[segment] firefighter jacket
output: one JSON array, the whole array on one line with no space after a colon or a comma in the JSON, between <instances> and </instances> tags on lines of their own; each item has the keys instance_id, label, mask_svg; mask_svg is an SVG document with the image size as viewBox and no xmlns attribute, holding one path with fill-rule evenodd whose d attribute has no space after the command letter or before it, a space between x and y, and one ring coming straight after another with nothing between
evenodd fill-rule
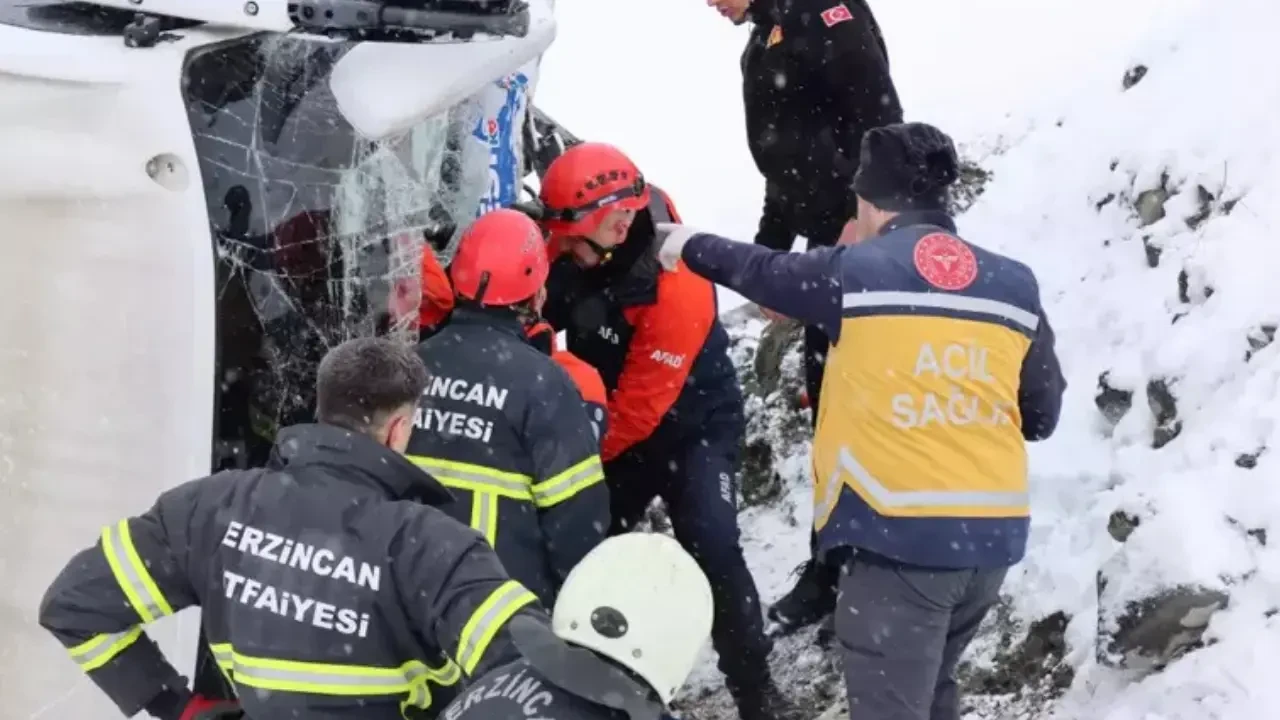
<instances>
[{"instance_id":1,"label":"firefighter jacket","mask_svg":"<svg viewBox=\"0 0 1280 720\"><path fill-rule=\"evenodd\" d=\"M512 635L522 659L493 670L469 684L442 713L441 720L659 720L664 709L651 687L601 655L566 643L553 635L545 625L534 626L522 618L512 623Z\"/></svg>"},{"instance_id":2,"label":"firefighter jacket","mask_svg":"<svg viewBox=\"0 0 1280 720\"><path fill-rule=\"evenodd\" d=\"M1029 516L1025 442L1049 438L1057 425L1065 384L1034 274L1026 265L959 239L953 222L945 213L901 213L875 237L858 244L789 255L708 235L693 235L682 251L688 267L764 306L821 328L831 338L814 446L815 524L822 550L851 545L909 564L946 568L999 567L1016 563L1025 553Z\"/></svg>"},{"instance_id":3,"label":"firefighter jacket","mask_svg":"<svg viewBox=\"0 0 1280 720\"><path fill-rule=\"evenodd\" d=\"M540 321L528 327L526 333L533 345L549 356L567 372L582 396L598 438L602 438L607 428L607 394L598 371L569 351L559 342L551 325ZM419 311L419 340L424 342L437 333L445 326L454 308L455 300L451 283L431 248L427 246L423 250L420 274L421 296Z\"/></svg>"},{"instance_id":4,"label":"firefighter jacket","mask_svg":"<svg viewBox=\"0 0 1280 720\"><path fill-rule=\"evenodd\" d=\"M550 606L561 583L575 564L604 538L609 524L609 500L599 454L599 444L582 398L569 376L555 361L529 344L522 321L510 310L459 306L441 331L419 346L419 353L432 376L417 413L408 451L410 459L452 490L457 498L445 511L479 531L496 550L509 572Z\"/></svg>"},{"instance_id":5,"label":"firefighter jacket","mask_svg":"<svg viewBox=\"0 0 1280 720\"><path fill-rule=\"evenodd\" d=\"M186 682L145 634L145 624L190 606L202 608L206 638L218 665L235 688L248 718L316 717L370 720L435 716L448 700L460 680L515 659L505 626L515 613L542 613L533 594L510 578L482 537L427 504L448 501L448 492L404 458L367 437L329 425L301 425L282 430L267 468L227 472L183 484L163 494L149 511L105 527L97 544L75 556L47 590L38 620L67 647L72 658L129 717L159 698L186 693Z\"/></svg>"},{"instance_id":6,"label":"firefighter jacket","mask_svg":"<svg viewBox=\"0 0 1280 720\"><path fill-rule=\"evenodd\" d=\"M671 272L663 270L656 259L655 222L679 221L667 198L654 186L649 208L638 212L627 237L614 251L608 261L592 269L581 269L567 256L554 261L547 284L548 300L542 312L552 325L565 332L568 349L598 370L608 392L608 427L600 454L607 463L652 436L663 436L664 444L700 436L709 423L731 414L740 418L743 402L737 374L728 355L728 335L719 321L715 286L684 268Z\"/></svg>"}]
</instances>

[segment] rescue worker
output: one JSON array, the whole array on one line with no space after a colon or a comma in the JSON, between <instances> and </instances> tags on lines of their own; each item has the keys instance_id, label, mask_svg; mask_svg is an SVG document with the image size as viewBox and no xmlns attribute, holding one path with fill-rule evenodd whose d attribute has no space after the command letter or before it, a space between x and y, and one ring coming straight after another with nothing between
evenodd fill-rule
<instances>
[{"instance_id":1,"label":"rescue worker","mask_svg":"<svg viewBox=\"0 0 1280 720\"><path fill-rule=\"evenodd\" d=\"M598 372L563 346L551 325L543 320L526 325L526 333L532 345L551 357L571 378L587 406L588 414L598 437L602 439L607 428L607 394ZM421 294L418 312L419 338L424 341L438 333L446 324L454 308L455 301L452 283L430 245L425 245L422 251L420 275Z\"/></svg>"},{"instance_id":2,"label":"rescue worker","mask_svg":"<svg viewBox=\"0 0 1280 720\"><path fill-rule=\"evenodd\" d=\"M766 185L763 209L755 242L775 250L790 250L797 236L805 236L808 248L835 245L847 220L857 212L849 188L858 165L861 137L869 129L903 121L903 112L890 72L886 44L867 0L708 0L720 13L736 23L750 21L753 25L742 59L744 105L749 149ZM769 608L769 618L789 632L822 620L834 609L837 568L825 568L815 557L800 565L796 586ZM823 369L828 350L826 333L812 324L804 329L805 397L815 428L820 408Z\"/></svg>"},{"instance_id":3,"label":"rescue worker","mask_svg":"<svg viewBox=\"0 0 1280 720\"><path fill-rule=\"evenodd\" d=\"M419 306L419 342L426 340L442 329L454 307L454 289L446 271L442 266L436 256L435 250L430 243L423 243L419 274L421 294Z\"/></svg>"},{"instance_id":4,"label":"rescue worker","mask_svg":"<svg viewBox=\"0 0 1280 720\"><path fill-rule=\"evenodd\" d=\"M863 140L861 166L854 183L859 208L854 243L791 255L671 226L660 253L666 267L680 264L773 310L825 329L834 345L825 381L828 400L820 416L812 455L816 480L814 519L821 550L834 553L842 565L835 630L842 652L850 707L867 720L956 720L961 716L954 672L958 661L992 604L1009 567L1024 557L1029 521L1026 442L1048 439L1057 426L1065 383L1034 273L1022 263L961 239L945 208L947 188L958 178L958 161L952 140L934 126L911 122L870 131Z\"/></svg>"},{"instance_id":5,"label":"rescue worker","mask_svg":"<svg viewBox=\"0 0 1280 720\"><path fill-rule=\"evenodd\" d=\"M336 345L320 362L316 384L318 423L282 429L267 468L228 471L186 483L162 494L150 511L105 526L98 543L74 556L44 595L38 618L126 717L143 710L159 720L190 720L236 713L234 704L192 695L185 681L144 632L146 624L192 605L202 608L206 638L249 718L305 717L387 719L438 714L459 680L515 659L504 626L518 612L546 619L533 594L509 578L492 549L474 532L432 507L451 499L447 490L404 458L417 402L429 380L414 350L388 339L363 338Z\"/></svg>"},{"instance_id":6,"label":"rescue worker","mask_svg":"<svg viewBox=\"0 0 1280 720\"><path fill-rule=\"evenodd\" d=\"M456 304L445 327L417 348L431 376L408 445L409 458L453 491L458 500L445 510L479 531L498 553L508 571L549 606L572 567L605 536L609 526L609 500L599 453L599 442L579 392L565 370L528 340L528 327L538 324L549 263L540 230L528 216L511 209L496 209L478 218L464 233L449 270Z\"/></svg>"},{"instance_id":7,"label":"rescue worker","mask_svg":"<svg viewBox=\"0 0 1280 720\"><path fill-rule=\"evenodd\" d=\"M743 720L777 718L790 709L772 681L757 589L743 556L737 519L738 468L745 425L742 392L728 352L728 337L718 318L714 286L682 268L664 272L655 254L655 223L678 219L666 195L648 185L634 163L618 149L600 142L574 145L553 162L541 180L542 223L554 258L543 315L566 336L569 349L599 370L608 392L608 428L601 451L612 502L613 534L634 528L656 496L666 501L675 534L708 575L716 598L712 639Z\"/></svg>"},{"instance_id":8,"label":"rescue worker","mask_svg":"<svg viewBox=\"0 0 1280 720\"><path fill-rule=\"evenodd\" d=\"M710 585L695 561L673 539L661 534L636 532L613 537L594 548L570 574L555 605L552 626L520 620L512 623L512 638L522 658L475 680L443 713L444 720L522 720L532 717L554 720L657 720L686 680L708 638L712 622L713 604Z\"/></svg>"}]
</instances>

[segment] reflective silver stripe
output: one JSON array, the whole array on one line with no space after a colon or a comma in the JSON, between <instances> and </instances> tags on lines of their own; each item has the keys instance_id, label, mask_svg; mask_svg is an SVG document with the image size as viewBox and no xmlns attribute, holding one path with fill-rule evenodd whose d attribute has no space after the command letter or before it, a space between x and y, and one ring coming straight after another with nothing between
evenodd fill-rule
<instances>
[{"instance_id":1,"label":"reflective silver stripe","mask_svg":"<svg viewBox=\"0 0 1280 720\"><path fill-rule=\"evenodd\" d=\"M103 666L131 645L140 637L142 632L141 628L135 628L122 632L97 635L85 643L69 649L69 654L84 672L89 672Z\"/></svg>"},{"instance_id":2,"label":"reflective silver stripe","mask_svg":"<svg viewBox=\"0 0 1280 720\"><path fill-rule=\"evenodd\" d=\"M413 683L410 689L408 698L405 702L406 705L423 709L427 708L431 705L432 697L430 689L428 685L425 681Z\"/></svg>"},{"instance_id":3,"label":"reflective silver stripe","mask_svg":"<svg viewBox=\"0 0 1280 720\"><path fill-rule=\"evenodd\" d=\"M104 553L117 583L144 624L173 613L133 546L128 520L120 520L115 527L108 526L103 529L101 541Z\"/></svg>"},{"instance_id":4,"label":"reflective silver stripe","mask_svg":"<svg viewBox=\"0 0 1280 720\"><path fill-rule=\"evenodd\" d=\"M881 506L895 508L904 508L926 506L961 507L979 506L1009 508L1021 508L1029 505L1029 496L1028 492L978 491L892 491L879 482L854 456L848 449L842 447L839 454L839 467L851 475L865 492ZM837 489L839 485L833 482Z\"/></svg>"},{"instance_id":5,"label":"reflective silver stripe","mask_svg":"<svg viewBox=\"0 0 1280 720\"><path fill-rule=\"evenodd\" d=\"M496 536L498 516L498 495L488 492L476 491L473 496L472 527L480 532L491 546L496 548Z\"/></svg>"},{"instance_id":6,"label":"reflective silver stripe","mask_svg":"<svg viewBox=\"0 0 1280 720\"><path fill-rule=\"evenodd\" d=\"M848 293L843 296L843 308L899 306L935 308L977 313L998 317L1012 322L1025 328L1033 333L1037 330L1039 319L1036 314L1004 302L981 298L939 293L892 291L875 291L859 293Z\"/></svg>"},{"instance_id":7,"label":"reflective silver stripe","mask_svg":"<svg viewBox=\"0 0 1280 720\"><path fill-rule=\"evenodd\" d=\"M452 464L420 456L411 456L410 460L437 478L442 484L460 489L497 492L504 495L520 497L530 497L531 478L520 476L505 477L487 473L480 470L472 471L461 469Z\"/></svg>"},{"instance_id":8,"label":"reflective silver stripe","mask_svg":"<svg viewBox=\"0 0 1280 720\"><path fill-rule=\"evenodd\" d=\"M262 666L246 664L238 656L231 665L237 683L264 689L307 692L329 695L396 695L410 692L411 683L407 673L392 669L352 668L352 672L342 672L337 670L301 669Z\"/></svg>"},{"instance_id":9,"label":"reflective silver stripe","mask_svg":"<svg viewBox=\"0 0 1280 720\"><path fill-rule=\"evenodd\" d=\"M573 490L575 486L581 483L586 484L603 478L603 467L599 456L592 456L585 461L558 476L552 478L544 483L536 484L532 487L532 493L536 504L540 506L552 506L566 498L560 496Z\"/></svg>"},{"instance_id":10,"label":"reflective silver stripe","mask_svg":"<svg viewBox=\"0 0 1280 720\"><path fill-rule=\"evenodd\" d=\"M469 675L473 674L493 638L501 627L522 607L536 600L534 595L516 581L508 581L493 592L476 610L461 632L456 660L463 670Z\"/></svg>"},{"instance_id":11,"label":"reflective silver stripe","mask_svg":"<svg viewBox=\"0 0 1280 720\"><path fill-rule=\"evenodd\" d=\"M439 668L431 668L416 660L396 668L316 663L251 657L237 654L229 643L220 643L209 646L218 665L234 683L258 689L335 696L378 696L407 694L406 705L427 708L433 697L427 685L430 680L443 687L454 685L461 678L461 669L451 661Z\"/></svg>"}]
</instances>

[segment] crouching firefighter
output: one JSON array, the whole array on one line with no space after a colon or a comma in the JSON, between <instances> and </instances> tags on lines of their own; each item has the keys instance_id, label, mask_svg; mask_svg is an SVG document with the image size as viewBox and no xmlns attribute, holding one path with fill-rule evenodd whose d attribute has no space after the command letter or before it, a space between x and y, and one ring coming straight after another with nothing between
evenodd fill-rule
<instances>
[{"instance_id":1,"label":"crouching firefighter","mask_svg":"<svg viewBox=\"0 0 1280 720\"><path fill-rule=\"evenodd\" d=\"M601 450L611 496L614 534L634 528L656 496L666 501L676 536L706 572L716 597L712 636L720 664L744 720L768 720L790 711L771 678L759 595L742 553L737 518L737 478L741 440L745 430L743 399L736 371L728 355L728 337L718 318L714 285L681 267L667 272L657 264L654 223L676 217L664 194L646 184L636 165L618 149L602 143L582 143L569 149L553 162L541 180L541 218L554 259L544 316L566 335L569 349L598 369L609 392L608 427Z\"/></svg>"},{"instance_id":2,"label":"crouching firefighter","mask_svg":"<svg viewBox=\"0 0 1280 720\"><path fill-rule=\"evenodd\" d=\"M317 369L317 424L283 428L266 468L229 471L183 484L161 495L150 511L106 526L97 544L73 557L45 594L38 618L126 717L144 710L159 720L190 720L243 715L249 718L316 717L371 720L437 716L463 678L515 660L505 626L519 612L546 619L534 595L509 577L495 554L479 535L433 507L451 500L447 490L403 457L418 400L429 379L413 349L387 338L349 340L328 352ZM236 690L239 703L197 697L144 631L145 624L190 606L202 607L205 635L216 661Z\"/></svg>"},{"instance_id":3,"label":"crouching firefighter","mask_svg":"<svg viewBox=\"0 0 1280 720\"><path fill-rule=\"evenodd\" d=\"M672 538L656 533L631 533L609 538L589 553L567 578L555 606L552 626L518 619L512 623L512 640L523 658L476 679L443 713L444 720L658 720L685 682L708 638L713 617L711 587L695 561Z\"/></svg>"},{"instance_id":4,"label":"crouching firefighter","mask_svg":"<svg viewBox=\"0 0 1280 720\"><path fill-rule=\"evenodd\" d=\"M458 499L446 511L479 531L495 549L511 574L549 605L571 568L604 537L609 525L609 504L596 434L579 391L563 368L529 341L529 328L538 324L548 270L546 251L539 229L525 214L500 208L481 216L464 233L449 271L457 300L446 325L417 348L431 375L409 441L409 458L452 490Z\"/></svg>"},{"instance_id":5,"label":"crouching firefighter","mask_svg":"<svg viewBox=\"0 0 1280 720\"><path fill-rule=\"evenodd\" d=\"M1048 439L1057 426L1065 384L1036 279L1028 266L961 239L945 208L948 187L958 178L958 161L952 140L935 127L909 122L868 131L853 186L859 207L852 244L791 255L680 228L666 228L660 258L671 267L682 258L688 268L768 308L822 328L831 341L813 453L815 488L814 520L820 550L836 556L842 567L834 629L841 646L849 700L855 716L878 720L954 720L961 716L954 669L997 595L1008 568L1024 557L1029 520L1026 442Z\"/></svg>"}]
</instances>

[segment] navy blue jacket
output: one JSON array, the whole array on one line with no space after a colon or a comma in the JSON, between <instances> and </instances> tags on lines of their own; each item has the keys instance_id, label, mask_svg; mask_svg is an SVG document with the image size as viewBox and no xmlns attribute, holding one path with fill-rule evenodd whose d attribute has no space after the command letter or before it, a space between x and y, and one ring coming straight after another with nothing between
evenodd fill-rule
<instances>
[{"instance_id":1,"label":"navy blue jacket","mask_svg":"<svg viewBox=\"0 0 1280 720\"><path fill-rule=\"evenodd\" d=\"M907 213L899 216L876 237L858 244L791 254L704 234L692 236L682 253L689 268L761 305L822 329L831 339L814 451L815 523L821 548L851 545L907 563L940 567L996 567L1014 563L1024 555L1029 513L1024 442L1049 438L1057 425L1065 383L1054 347L1054 335L1040 302L1038 284L1027 265L959 240L952 220L943 213Z\"/></svg>"}]
</instances>

